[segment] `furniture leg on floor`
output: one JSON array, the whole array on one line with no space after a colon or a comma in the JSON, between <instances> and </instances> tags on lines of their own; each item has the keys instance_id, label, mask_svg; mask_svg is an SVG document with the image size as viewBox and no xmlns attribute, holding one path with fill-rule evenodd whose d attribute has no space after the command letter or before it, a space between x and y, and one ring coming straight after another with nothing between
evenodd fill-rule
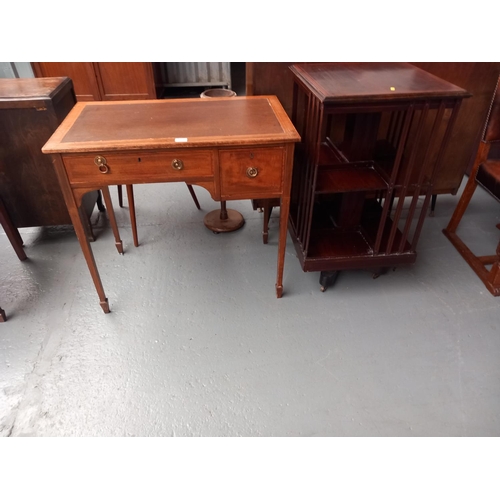
<instances>
[{"instance_id":1,"label":"furniture leg on floor","mask_svg":"<svg viewBox=\"0 0 500 500\"><path fill-rule=\"evenodd\" d=\"M114 234L116 247L119 253L122 254L124 253L122 240L120 238L119 232L115 215L113 207L109 190L107 186L101 188L104 199L110 221L111 226Z\"/></svg>"},{"instance_id":2,"label":"furniture leg on floor","mask_svg":"<svg viewBox=\"0 0 500 500\"><path fill-rule=\"evenodd\" d=\"M135 205L133 189L133 185L126 185L127 192L127 196L129 200L129 210L134 244L135 248L139 246L138 234L137 227ZM201 208L195 192L193 186L189 184L186 184L193 200L198 210L202 209ZM118 191L119 206L123 208L122 185L117 185ZM100 211L104 211L104 206L102 210L99 207ZM102 205L102 199L101 201L101 207ZM99 205L99 198L98 203Z\"/></svg>"},{"instance_id":3,"label":"furniture leg on floor","mask_svg":"<svg viewBox=\"0 0 500 500\"><path fill-rule=\"evenodd\" d=\"M3 202L0 197L0 222L6 234L18 257L22 261L27 259L26 255L23 248L23 241L21 236L17 228L13 224L6 210L5 206Z\"/></svg>"},{"instance_id":4,"label":"furniture leg on floor","mask_svg":"<svg viewBox=\"0 0 500 500\"><path fill-rule=\"evenodd\" d=\"M264 244L268 244L268 239L269 223L272 212L274 207L280 207L280 198L273 198L271 199L252 199L252 205L253 209L263 213L263 228L262 235Z\"/></svg>"},{"instance_id":5,"label":"furniture leg on floor","mask_svg":"<svg viewBox=\"0 0 500 500\"><path fill-rule=\"evenodd\" d=\"M241 213L235 210L226 208L226 202L221 200L221 208L210 212L205 216L204 221L205 226L216 234L226 232L231 232L240 229L244 224L244 219Z\"/></svg>"}]
</instances>

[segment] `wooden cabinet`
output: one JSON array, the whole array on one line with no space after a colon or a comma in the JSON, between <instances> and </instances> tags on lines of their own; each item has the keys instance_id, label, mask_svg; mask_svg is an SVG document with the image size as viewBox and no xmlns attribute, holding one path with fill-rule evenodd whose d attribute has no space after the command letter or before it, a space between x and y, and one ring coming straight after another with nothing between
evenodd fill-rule
<instances>
[{"instance_id":1,"label":"wooden cabinet","mask_svg":"<svg viewBox=\"0 0 500 500\"><path fill-rule=\"evenodd\" d=\"M32 63L33 70L36 77L68 77L72 80L76 97L78 101L91 101L100 100L100 94L94 70L94 63L86 62L79 63L67 62L42 62L38 63Z\"/></svg>"},{"instance_id":2,"label":"wooden cabinet","mask_svg":"<svg viewBox=\"0 0 500 500\"><path fill-rule=\"evenodd\" d=\"M409 64L401 63L317 63L291 66L294 83L292 120L302 138L294 163L290 213L290 230L303 271L322 271L320 282L323 290L327 287L326 273L349 269L374 269L377 274L384 268L413 263L416 258L416 247L429 205L434 183L443 161L443 154L450 139L462 100L469 95L466 91Z\"/></svg>"},{"instance_id":3,"label":"wooden cabinet","mask_svg":"<svg viewBox=\"0 0 500 500\"><path fill-rule=\"evenodd\" d=\"M443 160L443 165L436 177L434 190L435 194L448 193L456 194L465 172L470 170L475 157L483 127L486 120L491 100L500 72L500 62L460 62L450 63L428 62L415 62L414 65L449 82L466 89L471 93L472 97L463 102L451 139Z\"/></svg>"},{"instance_id":4,"label":"wooden cabinet","mask_svg":"<svg viewBox=\"0 0 500 500\"><path fill-rule=\"evenodd\" d=\"M55 171L51 160L40 151L43 146L76 103L71 79L59 77L55 78L0 79L0 167L0 197L15 228L71 224L71 219L67 210ZM87 216L91 212L97 197L97 193L90 193L85 202Z\"/></svg>"},{"instance_id":5,"label":"wooden cabinet","mask_svg":"<svg viewBox=\"0 0 500 500\"><path fill-rule=\"evenodd\" d=\"M156 93L152 67L152 63L94 63L97 79L102 100L119 100L142 99L156 99Z\"/></svg>"},{"instance_id":6,"label":"wooden cabinet","mask_svg":"<svg viewBox=\"0 0 500 500\"><path fill-rule=\"evenodd\" d=\"M37 62L32 64L35 76L44 77L67 76L73 81L77 101L156 99L156 91L152 63L92 62Z\"/></svg>"}]
</instances>

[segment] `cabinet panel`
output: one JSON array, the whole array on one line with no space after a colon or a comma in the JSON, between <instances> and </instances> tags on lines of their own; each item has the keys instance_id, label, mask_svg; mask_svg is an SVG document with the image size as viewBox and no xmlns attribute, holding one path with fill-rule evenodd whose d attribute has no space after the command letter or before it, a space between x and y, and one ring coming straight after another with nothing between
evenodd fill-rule
<instances>
[{"instance_id":1,"label":"cabinet panel","mask_svg":"<svg viewBox=\"0 0 500 500\"><path fill-rule=\"evenodd\" d=\"M94 70L94 63L90 62L40 62L36 63L31 63L36 77L59 77L66 76L72 79L77 101L90 101L101 100L100 92L98 87Z\"/></svg>"},{"instance_id":2,"label":"cabinet panel","mask_svg":"<svg viewBox=\"0 0 500 500\"><path fill-rule=\"evenodd\" d=\"M152 67L152 63L114 63L101 62L95 64L97 79L103 100L153 99L156 99L156 93Z\"/></svg>"},{"instance_id":3,"label":"cabinet panel","mask_svg":"<svg viewBox=\"0 0 500 500\"><path fill-rule=\"evenodd\" d=\"M445 153L443 168L436 175L434 193L455 193L460 185L465 171L470 168L474 160L483 126L485 122L491 99L500 70L500 62L459 62L452 63L422 62L412 64L428 72L466 89L472 94L472 98L465 100L462 104L450 144Z\"/></svg>"},{"instance_id":4,"label":"cabinet panel","mask_svg":"<svg viewBox=\"0 0 500 500\"><path fill-rule=\"evenodd\" d=\"M72 85L69 79L59 78L51 78L46 80L30 79L0 79L0 136L4 142L0 143L0 195L12 222L16 228L72 224L51 159L46 155L42 154L41 149L76 103ZM84 203L87 214L91 213L98 193L89 193Z\"/></svg>"}]
</instances>

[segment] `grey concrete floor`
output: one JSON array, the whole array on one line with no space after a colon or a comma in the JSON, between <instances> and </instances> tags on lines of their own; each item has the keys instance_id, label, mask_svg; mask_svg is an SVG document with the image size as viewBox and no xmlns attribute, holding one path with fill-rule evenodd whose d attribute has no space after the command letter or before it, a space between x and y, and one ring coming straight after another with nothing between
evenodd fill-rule
<instances>
[{"instance_id":1,"label":"grey concrete floor","mask_svg":"<svg viewBox=\"0 0 500 500\"><path fill-rule=\"evenodd\" d=\"M20 263L4 234L0 234L0 304L9 317L0 327L0 436L500 436L500 306L442 234L459 197L439 196L436 216L425 221L416 264L374 279L368 271L343 272L333 287L321 294L316 273L303 273L290 240L287 247L283 299L276 300L274 290L276 268L278 213L271 220L269 245L261 243L262 214L253 211L249 201L228 203L228 207L242 211L247 224L236 233L215 235L203 226L203 215L218 206L202 188L195 187L203 209L197 211L184 184L135 185L140 248L133 247L127 208L116 208L126 255L118 255L107 220L94 211L97 241L92 244L112 312L104 315L72 227L21 230L29 260ZM478 192L459 231L474 247L493 254L498 240L499 205L483 192Z\"/></svg>"}]
</instances>

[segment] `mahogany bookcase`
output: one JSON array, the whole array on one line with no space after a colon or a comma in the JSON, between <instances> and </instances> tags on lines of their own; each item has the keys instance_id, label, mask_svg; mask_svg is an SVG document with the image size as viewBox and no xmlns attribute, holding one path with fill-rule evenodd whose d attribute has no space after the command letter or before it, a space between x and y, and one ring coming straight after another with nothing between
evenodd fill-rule
<instances>
[{"instance_id":1,"label":"mahogany bookcase","mask_svg":"<svg viewBox=\"0 0 500 500\"><path fill-rule=\"evenodd\" d=\"M296 148L292 185L289 228L303 271L320 271L321 291L325 290L342 269L370 269L377 276L389 268L414 263L416 259L416 248L432 195L433 183L454 125L462 99L471 95L466 91L408 63L309 63L290 66L294 81L292 121L303 140Z\"/></svg>"}]
</instances>

